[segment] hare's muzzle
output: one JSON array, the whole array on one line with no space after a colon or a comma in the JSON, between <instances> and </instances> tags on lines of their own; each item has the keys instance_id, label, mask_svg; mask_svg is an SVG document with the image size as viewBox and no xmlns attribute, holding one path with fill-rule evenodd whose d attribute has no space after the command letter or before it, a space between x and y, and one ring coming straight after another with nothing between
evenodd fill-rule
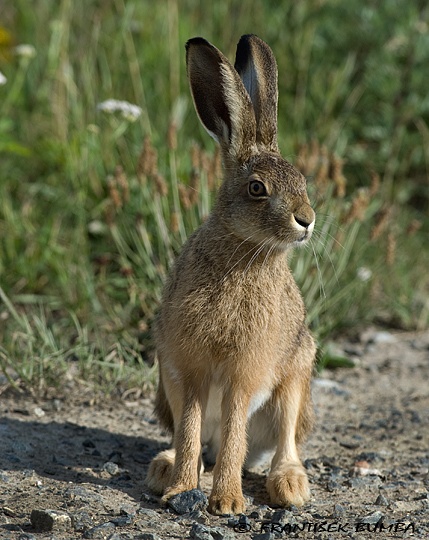
<instances>
[{"instance_id":1,"label":"hare's muzzle","mask_svg":"<svg viewBox=\"0 0 429 540\"><path fill-rule=\"evenodd\" d=\"M296 230L303 234L299 239L299 241L303 241L308 240L311 236L314 229L315 219L315 213L311 207L306 205L305 207L300 209L300 211L296 212L292 215L293 219L293 225Z\"/></svg>"}]
</instances>

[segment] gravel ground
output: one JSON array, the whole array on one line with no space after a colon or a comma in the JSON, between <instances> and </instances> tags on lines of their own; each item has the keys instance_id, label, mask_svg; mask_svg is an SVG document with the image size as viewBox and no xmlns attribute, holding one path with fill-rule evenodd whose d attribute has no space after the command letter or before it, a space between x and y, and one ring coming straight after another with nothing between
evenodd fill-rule
<instances>
[{"instance_id":1,"label":"gravel ground","mask_svg":"<svg viewBox=\"0 0 429 540\"><path fill-rule=\"evenodd\" d=\"M246 515L233 518L212 516L206 512L204 495L210 494L211 473L204 473L199 491L176 501L176 510L162 507L144 485L145 473L151 457L169 444L152 417L152 399L142 399L95 403L72 392L66 397L37 402L31 398L3 393L0 397L0 539L75 539L86 538L120 540L146 540L192 538L196 540L300 538L316 539L341 538L429 538L429 334L383 332L368 329L355 341L338 342L336 346L355 360L355 368L326 370L314 382L314 399L317 415L317 425L303 452L312 488L312 500L302 508L278 509L269 507L262 471L244 472L243 487L249 502Z\"/></svg>"}]
</instances>

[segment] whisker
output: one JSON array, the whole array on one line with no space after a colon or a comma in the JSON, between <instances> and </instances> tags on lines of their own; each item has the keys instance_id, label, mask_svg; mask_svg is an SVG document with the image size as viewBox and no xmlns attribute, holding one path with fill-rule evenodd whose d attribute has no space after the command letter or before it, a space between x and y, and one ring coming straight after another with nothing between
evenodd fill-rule
<instances>
[{"instance_id":1,"label":"whisker","mask_svg":"<svg viewBox=\"0 0 429 540\"><path fill-rule=\"evenodd\" d=\"M227 272L223 277L223 279L226 279L227 276L230 275L234 268L253 251L258 248L260 244L255 244L243 255L238 259L235 263Z\"/></svg>"},{"instance_id":2,"label":"whisker","mask_svg":"<svg viewBox=\"0 0 429 540\"><path fill-rule=\"evenodd\" d=\"M246 266L243 273L243 278L244 278L253 263L260 254L265 248L265 247L267 240L265 239L259 243L258 246L258 250L254 253L249 261Z\"/></svg>"},{"instance_id":3,"label":"whisker","mask_svg":"<svg viewBox=\"0 0 429 540\"><path fill-rule=\"evenodd\" d=\"M250 240L254 237L256 233L253 233L242 241L235 249L228 260L226 264L228 265L235 254L242 245ZM234 233L229 233L232 234Z\"/></svg>"},{"instance_id":4,"label":"whisker","mask_svg":"<svg viewBox=\"0 0 429 540\"><path fill-rule=\"evenodd\" d=\"M310 239L310 243L314 256L317 270L317 274L319 279L319 287L320 293L323 298L326 298L326 293L323 282L323 276L320 267L319 262L316 251L314 247L314 243Z\"/></svg>"}]
</instances>

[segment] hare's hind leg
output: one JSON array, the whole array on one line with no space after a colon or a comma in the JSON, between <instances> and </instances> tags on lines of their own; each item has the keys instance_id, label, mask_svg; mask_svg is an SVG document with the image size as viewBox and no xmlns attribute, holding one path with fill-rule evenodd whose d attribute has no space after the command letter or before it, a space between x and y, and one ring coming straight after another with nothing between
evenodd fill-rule
<instances>
[{"instance_id":1,"label":"hare's hind leg","mask_svg":"<svg viewBox=\"0 0 429 540\"><path fill-rule=\"evenodd\" d=\"M310 497L309 483L306 472L300 460L297 445L300 444L312 425L312 410L310 390L310 381L315 351L313 342L309 334L297 354L294 365L284 380L275 391L274 402L279 416L277 449L273 458L269 475L267 481L267 487L272 503L287 506L291 504L301 507Z\"/></svg>"},{"instance_id":2,"label":"hare's hind leg","mask_svg":"<svg viewBox=\"0 0 429 540\"><path fill-rule=\"evenodd\" d=\"M161 452L151 461L146 478L146 483L151 490L158 495L162 495L167 487L171 484L171 480L175 459L175 450L173 448ZM162 377L162 373L160 368L159 377L159 382L156 396L155 407L155 413L162 427L174 434L174 420L172 411L166 395Z\"/></svg>"},{"instance_id":3,"label":"hare's hind leg","mask_svg":"<svg viewBox=\"0 0 429 540\"><path fill-rule=\"evenodd\" d=\"M166 489L171 483L171 478L175 460L175 449L168 449L157 454L150 464L146 478L146 482L149 488L157 495L162 495Z\"/></svg>"}]
</instances>

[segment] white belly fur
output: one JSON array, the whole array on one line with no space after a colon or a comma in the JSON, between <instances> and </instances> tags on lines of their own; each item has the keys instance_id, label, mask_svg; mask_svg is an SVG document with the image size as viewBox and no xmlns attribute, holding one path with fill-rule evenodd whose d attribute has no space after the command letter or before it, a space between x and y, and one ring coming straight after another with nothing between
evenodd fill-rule
<instances>
[{"instance_id":1,"label":"white belly fur","mask_svg":"<svg viewBox=\"0 0 429 540\"><path fill-rule=\"evenodd\" d=\"M209 394L205 416L202 426L202 432L201 437L203 445L207 445L206 453L206 457L209 462L214 463L221 443L221 426L220 428L221 419L222 387L216 384L212 384L209 390ZM271 394L271 390L263 389L252 397L248 411L248 420L267 402ZM252 441L249 440L250 446L252 446Z\"/></svg>"}]
</instances>

